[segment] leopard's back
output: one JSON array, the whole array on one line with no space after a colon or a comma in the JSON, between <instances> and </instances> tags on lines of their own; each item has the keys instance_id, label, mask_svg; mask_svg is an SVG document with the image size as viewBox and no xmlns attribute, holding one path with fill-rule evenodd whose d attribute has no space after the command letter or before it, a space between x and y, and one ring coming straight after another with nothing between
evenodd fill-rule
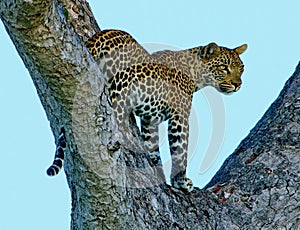
<instances>
[{"instance_id":1,"label":"leopard's back","mask_svg":"<svg viewBox=\"0 0 300 230\"><path fill-rule=\"evenodd\" d=\"M135 64L141 63L152 62L152 58L148 52L127 32L119 30L104 30L97 33L85 43L90 52L93 56L96 61L98 61L100 69L110 78L116 75L120 71L125 69Z\"/></svg>"}]
</instances>

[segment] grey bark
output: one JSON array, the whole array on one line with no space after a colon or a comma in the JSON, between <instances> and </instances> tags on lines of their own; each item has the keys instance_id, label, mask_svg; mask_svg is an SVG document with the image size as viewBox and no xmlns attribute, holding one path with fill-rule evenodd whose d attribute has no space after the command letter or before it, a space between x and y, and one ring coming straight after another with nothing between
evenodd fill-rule
<instances>
[{"instance_id":1,"label":"grey bark","mask_svg":"<svg viewBox=\"0 0 300 230\"><path fill-rule=\"evenodd\" d=\"M24 1L18 0L1 0L0 5L0 17L5 27L31 76L50 123L54 135L57 140L61 125L65 127L68 144L64 168L72 197L71 229L299 229L300 223L300 177L299 139L300 127L300 63L292 77L288 81L279 96L248 136L241 143L237 149L224 163L220 170L204 189L197 189L189 195L169 187L157 179L156 169L149 165L147 154L129 151L127 146L111 145L123 136L117 130L109 103L105 82L96 64L84 46L84 41L99 29L86 0L64 0L59 1L47 0ZM134 128L134 134L138 140L138 132Z\"/></svg>"}]
</instances>

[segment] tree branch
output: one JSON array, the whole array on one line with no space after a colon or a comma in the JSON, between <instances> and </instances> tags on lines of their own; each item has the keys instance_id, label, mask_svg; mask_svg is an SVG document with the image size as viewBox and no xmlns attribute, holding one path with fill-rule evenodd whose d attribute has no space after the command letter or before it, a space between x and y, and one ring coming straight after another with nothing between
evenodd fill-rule
<instances>
[{"instance_id":1,"label":"tree branch","mask_svg":"<svg viewBox=\"0 0 300 230\"><path fill-rule=\"evenodd\" d=\"M300 171L299 154L300 67L299 65L278 98L238 148L225 162L221 169L207 186L202 190L196 189L192 194L185 194L160 182L156 177L157 170L150 166L147 154L135 153L127 150L125 146L109 146L120 138L108 101L108 96L104 80L96 64L84 46L84 41L99 29L87 2L83 0L72 1L68 0L55 1L51 0L22 1L18 0L1 0L0 5L0 16L7 30L32 78L56 139L61 126L65 127L68 145L64 167L72 196L72 229L154 229L158 228L179 229L249 229L249 226L256 229L264 228L269 229L284 227L295 229L299 226L299 175Z\"/></svg>"},{"instance_id":2,"label":"tree branch","mask_svg":"<svg viewBox=\"0 0 300 230\"><path fill-rule=\"evenodd\" d=\"M231 216L232 224L239 227L253 226L258 229L279 229L283 228L292 229L298 229L300 225L300 211L298 203L300 196L300 180L299 176L300 170L300 157L299 159L300 148L300 63L299 63L294 74L286 83L279 96L246 138L241 143L232 155L226 160L221 168L205 189L214 192L218 198L224 205L222 211L222 215Z\"/></svg>"}]
</instances>

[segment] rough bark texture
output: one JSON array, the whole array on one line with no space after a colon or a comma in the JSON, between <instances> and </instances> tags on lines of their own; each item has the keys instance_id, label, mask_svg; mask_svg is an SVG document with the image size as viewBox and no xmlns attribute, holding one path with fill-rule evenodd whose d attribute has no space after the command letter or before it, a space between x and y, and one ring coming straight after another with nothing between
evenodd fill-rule
<instances>
[{"instance_id":1,"label":"rough bark texture","mask_svg":"<svg viewBox=\"0 0 300 230\"><path fill-rule=\"evenodd\" d=\"M122 135L117 131L107 97L107 90L100 72L84 45L84 41L99 29L86 0L37 0L33 1L9 0L0 0L0 16L23 61L31 75L55 136L57 138L61 126L65 126L68 145L66 154L65 171L72 196L72 212L71 229L299 229L300 223L300 159L299 155L300 111L300 63L294 75L289 79L280 95L249 135L226 161L217 174L203 190L197 189L188 195L168 187L157 179L156 170L149 165L147 155L129 151L126 146L111 145Z\"/></svg>"}]
</instances>

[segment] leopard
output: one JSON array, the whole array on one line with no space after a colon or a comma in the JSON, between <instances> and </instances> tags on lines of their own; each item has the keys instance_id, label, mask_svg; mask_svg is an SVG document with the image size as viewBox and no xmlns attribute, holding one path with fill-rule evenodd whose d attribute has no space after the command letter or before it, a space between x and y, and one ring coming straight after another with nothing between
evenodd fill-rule
<instances>
[{"instance_id":1,"label":"leopard","mask_svg":"<svg viewBox=\"0 0 300 230\"><path fill-rule=\"evenodd\" d=\"M145 49L127 32L120 30L103 30L98 32L86 42L86 46L106 78L115 118L121 132L128 132L129 121L132 114L140 118L140 127L141 135L153 165L161 165L162 163L159 151L159 138L158 125L164 121L168 121L168 137L172 166L170 178L172 187L188 193L194 190L193 182L187 176L187 161L189 130L189 117L194 93L207 86L211 86L221 93L227 95L237 92L241 88L242 82L241 77L244 71L244 65L240 57L247 49L247 43L232 49L217 45L214 41L206 45L178 51L167 50L155 52L151 54ZM54 176L60 171L63 161L63 151L66 146L64 134L62 131L57 145L63 142L64 146L57 146L54 162L47 171L47 175Z\"/></svg>"}]
</instances>

